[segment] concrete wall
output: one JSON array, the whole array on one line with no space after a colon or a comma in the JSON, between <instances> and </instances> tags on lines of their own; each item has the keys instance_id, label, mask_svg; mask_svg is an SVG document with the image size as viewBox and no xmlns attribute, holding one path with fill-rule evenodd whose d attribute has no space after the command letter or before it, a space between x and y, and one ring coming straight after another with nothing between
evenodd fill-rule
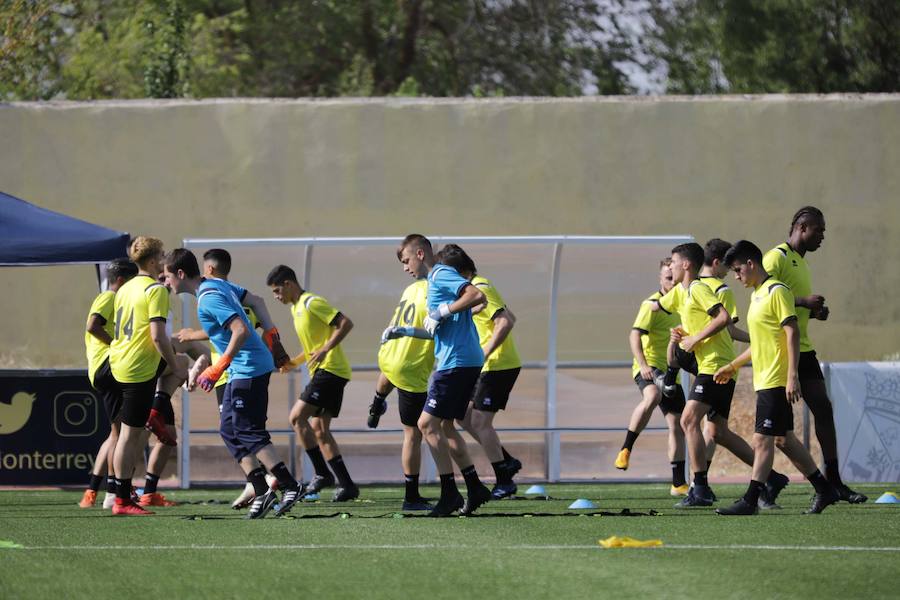
<instances>
[{"instance_id":1,"label":"concrete wall","mask_svg":"<svg viewBox=\"0 0 900 600\"><path fill-rule=\"evenodd\" d=\"M825 245L810 257L817 291L826 296L832 310L829 322L815 324L812 336L823 358L834 360L878 359L900 349L900 113L900 95L814 97L543 99L459 100L207 101L16 104L0 106L0 189L43 206L127 232L155 234L173 248L185 237L347 235L400 236L410 231L452 235L571 234L691 234L701 241L713 236L752 239L765 249L783 240L793 211L809 202L824 209L829 227ZM67 366L83 364L82 335L85 314L96 289L92 267L0 269L1 366Z\"/></svg>"}]
</instances>

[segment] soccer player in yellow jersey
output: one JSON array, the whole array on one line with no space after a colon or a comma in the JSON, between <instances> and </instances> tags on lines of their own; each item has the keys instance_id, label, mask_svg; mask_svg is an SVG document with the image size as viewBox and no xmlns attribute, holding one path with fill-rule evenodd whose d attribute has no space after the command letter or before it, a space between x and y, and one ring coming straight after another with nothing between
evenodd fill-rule
<instances>
[{"instance_id":1,"label":"soccer player in yellow jersey","mask_svg":"<svg viewBox=\"0 0 900 600\"><path fill-rule=\"evenodd\" d=\"M688 494L676 507L709 506L716 500L707 480L706 449L701 430L701 419L713 409L727 421L735 384L733 380L720 384L713 381L712 376L718 368L728 363L735 356L732 342L726 330L730 317L721 302L707 285L699 281L699 272L704 260L703 248L694 242L673 247L671 267L675 286L657 302L659 308L669 313L679 312L684 333L678 341L682 351L695 354L698 373L682 414L681 423L684 431L694 477L692 487Z\"/></svg>"},{"instance_id":2,"label":"soccer player in yellow jersey","mask_svg":"<svg viewBox=\"0 0 900 600\"><path fill-rule=\"evenodd\" d=\"M767 252L763 258L763 265L767 271L790 288L795 298L800 336L799 377L804 400L814 416L816 434L824 458L826 478L835 486L842 500L851 503L861 503L867 500L866 496L851 489L841 480L839 468L837 442L832 404L828 396L823 374L808 334L809 318L825 321L830 314L823 295L813 294L810 270L805 257L806 253L816 251L823 243L825 231L825 221L823 213L815 207L807 206L797 211L792 220L788 241Z\"/></svg>"},{"instance_id":3,"label":"soccer player in yellow jersey","mask_svg":"<svg viewBox=\"0 0 900 600\"><path fill-rule=\"evenodd\" d=\"M438 261L455 269L485 295L486 302L472 309L473 319L484 356L484 363L464 418L458 422L483 447L495 473L496 483L492 491L493 499L500 499L513 496L518 489L512 478L521 467L521 463L510 455L503 447L492 422L497 412L506 408L510 394L521 370L521 361L511 333L517 319L488 279L478 275L474 260L457 244L446 244L439 253Z\"/></svg>"},{"instance_id":4,"label":"soccer player in yellow jersey","mask_svg":"<svg viewBox=\"0 0 900 600\"><path fill-rule=\"evenodd\" d=\"M323 298L303 289L298 282L295 272L285 265L278 265L271 270L266 281L276 300L291 307L295 330L301 344L311 376L311 380L290 412L290 420L316 471L307 488L307 494L317 493L325 487L338 483L331 501L337 502L355 499L359 496L359 489L351 478L330 428L331 420L339 415L343 399L344 388L351 378L351 368L340 344L353 327L352 321Z\"/></svg>"},{"instance_id":5,"label":"soccer player in yellow jersey","mask_svg":"<svg viewBox=\"0 0 900 600\"><path fill-rule=\"evenodd\" d=\"M728 242L714 237L704 246L704 264L700 272L700 281L708 285L721 302L731 318L727 327L728 336L734 341L749 343L749 334L737 326L739 319L733 290L725 283L724 279L729 270L723 258L732 245ZM704 429L704 437L706 444L707 470L710 468L717 444L723 446L747 465L752 467L754 457L753 450L747 442L728 427L728 415L720 415L714 410L706 415L706 425ZM775 500L789 481L787 476L773 470L759 501L760 508L767 509L776 507Z\"/></svg>"},{"instance_id":6,"label":"soccer player in yellow jersey","mask_svg":"<svg viewBox=\"0 0 900 600\"><path fill-rule=\"evenodd\" d=\"M672 473L672 485L670 491L671 495L687 495L689 488L685 479L685 442L680 420L685 404L684 392L678 384L670 396L664 397L661 392L661 383L667 363L667 350L671 330L681 323L679 314L653 310L653 305L675 285L671 268L671 258L665 258L659 265L659 290L642 302L629 336L629 345L634 358L632 373L635 382L642 396L642 400L633 410L623 445L615 461L616 469L627 470L634 443L649 421L655 408L659 405L668 425L668 450Z\"/></svg>"},{"instance_id":7,"label":"soccer player in yellow jersey","mask_svg":"<svg viewBox=\"0 0 900 600\"><path fill-rule=\"evenodd\" d=\"M433 507L420 495L419 486L422 435L417 425L427 398L428 381L434 365L433 340L413 337L397 337L397 328L423 328L427 314L427 282L425 278L419 278L404 290L388 327L382 337L382 344L378 353L379 376L376 385L375 394L370 410L369 427L377 427L378 419L386 410L386 397L396 387L398 394L398 408L403 431L403 440L401 460L405 478L405 493L402 507L404 511L430 511Z\"/></svg>"},{"instance_id":8,"label":"soccer player in yellow jersey","mask_svg":"<svg viewBox=\"0 0 900 600\"><path fill-rule=\"evenodd\" d=\"M98 451L89 486L78 505L84 509L94 505L99 488L105 473L107 477L107 496L115 496L115 475L113 467L113 455L119 431L120 415L122 400L121 393L109 367L109 348L114 331L114 311L115 293L122 285L136 275L138 271L135 264L125 259L115 259L106 265L106 278L108 282L108 289L97 296L90 307L86 325L85 344L88 363L88 376L92 386L100 396L111 424L110 434Z\"/></svg>"},{"instance_id":9,"label":"soccer player in yellow jersey","mask_svg":"<svg viewBox=\"0 0 900 600\"><path fill-rule=\"evenodd\" d=\"M109 362L112 374L122 391L122 424L115 452L114 467L117 478L117 497L112 513L118 515L144 515L152 513L133 503L130 497L132 472L136 453L141 441L141 434L149 417L156 389L157 379L164 374L183 381L187 376L186 361L177 361L165 328L169 305L168 291L157 280L162 267L163 243L155 238L140 236L133 241L129 251L130 258L138 265L138 274L119 289L115 298L115 323L113 339L110 346Z\"/></svg>"},{"instance_id":10,"label":"soccer player in yellow jersey","mask_svg":"<svg viewBox=\"0 0 900 600\"><path fill-rule=\"evenodd\" d=\"M734 270L736 278L746 287L753 288L747 319L751 341L751 347L735 359L719 368L714 376L717 381L730 381L740 367L752 358L754 388L757 394L756 424L753 440L754 456L752 479L745 495L731 506L716 510L721 515L752 515L757 513L759 498L770 475L776 444L810 482L816 491L808 513L819 513L839 499L837 492L816 467L811 455L794 434L791 404L801 399L802 394L798 373L800 335L794 305L795 299L786 285L769 275L763 265L763 257L759 247L743 239L727 252L725 262Z\"/></svg>"}]
</instances>

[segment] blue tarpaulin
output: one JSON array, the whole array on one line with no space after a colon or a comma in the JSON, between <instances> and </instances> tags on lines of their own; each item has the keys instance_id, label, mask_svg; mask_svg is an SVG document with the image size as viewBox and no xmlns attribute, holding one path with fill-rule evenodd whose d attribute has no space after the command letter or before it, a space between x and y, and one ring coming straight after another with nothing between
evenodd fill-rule
<instances>
[{"instance_id":1,"label":"blue tarpaulin","mask_svg":"<svg viewBox=\"0 0 900 600\"><path fill-rule=\"evenodd\" d=\"M16 197L0 192L0 266L24 266L101 263L127 255L128 234L96 225L33 205Z\"/></svg>"}]
</instances>

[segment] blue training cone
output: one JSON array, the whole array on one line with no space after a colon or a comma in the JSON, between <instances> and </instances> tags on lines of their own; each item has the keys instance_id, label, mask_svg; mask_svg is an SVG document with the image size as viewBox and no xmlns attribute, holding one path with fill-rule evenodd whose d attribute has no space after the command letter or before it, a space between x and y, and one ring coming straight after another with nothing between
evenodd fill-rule
<instances>
[{"instance_id":1,"label":"blue training cone","mask_svg":"<svg viewBox=\"0 0 900 600\"><path fill-rule=\"evenodd\" d=\"M526 495L536 495L545 496L547 495L544 486L540 485L531 485L525 492Z\"/></svg>"},{"instance_id":2,"label":"blue training cone","mask_svg":"<svg viewBox=\"0 0 900 600\"><path fill-rule=\"evenodd\" d=\"M572 509L591 509L596 508L596 505L591 501L587 499L577 499L567 508Z\"/></svg>"},{"instance_id":3,"label":"blue training cone","mask_svg":"<svg viewBox=\"0 0 900 600\"><path fill-rule=\"evenodd\" d=\"M900 504L900 498L896 493L890 492L885 492L874 502L880 504Z\"/></svg>"},{"instance_id":4,"label":"blue training cone","mask_svg":"<svg viewBox=\"0 0 900 600\"><path fill-rule=\"evenodd\" d=\"M320 497L318 493L311 493L303 496L301 500L311 502L320 500Z\"/></svg>"}]
</instances>

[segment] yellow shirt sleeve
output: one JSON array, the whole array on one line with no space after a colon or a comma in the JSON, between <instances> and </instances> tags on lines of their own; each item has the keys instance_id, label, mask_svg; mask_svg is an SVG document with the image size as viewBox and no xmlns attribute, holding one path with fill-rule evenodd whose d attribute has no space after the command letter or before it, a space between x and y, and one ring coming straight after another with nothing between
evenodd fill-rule
<instances>
[{"instance_id":1,"label":"yellow shirt sleeve","mask_svg":"<svg viewBox=\"0 0 900 600\"><path fill-rule=\"evenodd\" d=\"M793 319L797 319L797 315L794 304L794 298L792 294L785 285L779 284L772 291L772 309L782 327L789 321Z\"/></svg>"},{"instance_id":2,"label":"yellow shirt sleeve","mask_svg":"<svg viewBox=\"0 0 900 600\"><path fill-rule=\"evenodd\" d=\"M662 309L671 314L677 312L680 308L680 300L679 289L681 284L676 284L673 288L658 300L659 305Z\"/></svg>"},{"instance_id":3,"label":"yellow shirt sleeve","mask_svg":"<svg viewBox=\"0 0 900 600\"><path fill-rule=\"evenodd\" d=\"M147 299L148 314L147 316L149 320L161 318L166 319L170 310L169 299L169 293L165 286L161 285L153 285L146 291Z\"/></svg>"},{"instance_id":4,"label":"yellow shirt sleeve","mask_svg":"<svg viewBox=\"0 0 900 600\"><path fill-rule=\"evenodd\" d=\"M487 305L483 312L489 319L493 319L499 311L506 308L506 304L498 291L491 285L487 283L479 283L475 286L486 295Z\"/></svg>"},{"instance_id":5,"label":"yellow shirt sleeve","mask_svg":"<svg viewBox=\"0 0 900 600\"><path fill-rule=\"evenodd\" d=\"M651 329L651 323L653 314L651 300L644 300L641 304L632 327L633 329L637 329L643 332L649 332Z\"/></svg>"},{"instance_id":6,"label":"yellow shirt sleeve","mask_svg":"<svg viewBox=\"0 0 900 600\"><path fill-rule=\"evenodd\" d=\"M733 291L727 285L723 284L719 289L717 296L734 322L737 322L739 318L735 297Z\"/></svg>"},{"instance_id":7,"label":"yellow shirt sleeve","mask_svg":"<svg viewBox=\"0 0 900 600\"><path fill-rule=\"evenodd\" d=\"M765 254L763 258L763 266L767 273L774 278L783 281L784 276L783 267L787 257L776 247Z\"/></svg>"},{"instance_id":8,"label":"yellow shirt sleeve","mask_svg":"<svg viewBox=\"0 0 900 600\"><path fill-rule=\"evenodd\" d=\"M709 314L712 309L717 305L724 305L706 284L699 283L692 286L690 291L693 301L703 310Z\"/></svg>"},{"instance_id":9,"label":"yellow shirt sleeve","mask_svg":"<svg viewBox=\"0 0 900 600\"><path fill-rule=\"evenodd\" d=\"M324 299L318 296L311 296L307 301L306 307L309 312L324 323L329 326L340 311L333 307Z\"/></svg>"}]
</instances>

